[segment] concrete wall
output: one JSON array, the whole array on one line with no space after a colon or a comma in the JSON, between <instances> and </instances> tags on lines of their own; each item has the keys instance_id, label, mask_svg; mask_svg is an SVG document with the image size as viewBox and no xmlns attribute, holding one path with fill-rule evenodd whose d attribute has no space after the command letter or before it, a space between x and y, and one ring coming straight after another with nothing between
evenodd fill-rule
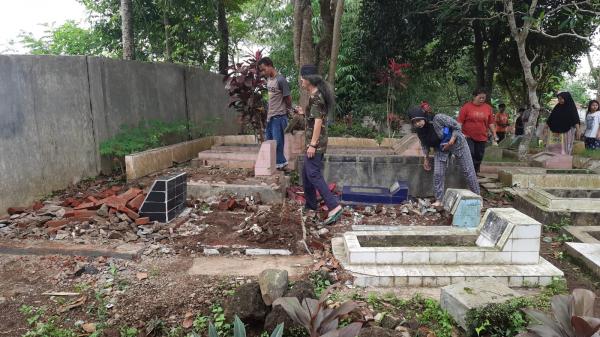
<instances>
[{"instance_id":1,"label":"concrete wall","mask_svg":"<svg viewBox=\"0 0 600 337\"><path fill-rule=\"evenodd\" d=\"M226 108L229 99L220 76L200 69L171 64L156 64L91 57L55 56L0 56L0 215L4 214L9 206L28 206L33 201L54 190L62 188L85 177L96 176L102 170L102 161L99 154L99 143L119 133L122 124L137 125L144 120L187 121L198 124L210 117L221 117L220 123L213 126L212 131L218 134L237 133L239 126L231 121L236 117L235 111Z\"/></svg>"},{"instance_id":2,"label":"concrete wall","mask_svg":"<svg viewBox=\"0 0 600 337\"><path fill-rule=\"evenodd\" d=\"M389 187L397 180L404 180L408 182L410 195L417 197L433 196L433 170L428 172L423 169L422 162L423 158L419 157L391 156L369 156L325 155L323 174L327 182L335 182L341 188L346 185ZM449 163L445 188L466 188L466 182L463 177L460 167L453 157ZM298 160L303 160L301 155Z\"/></svg>"}]
</instances>

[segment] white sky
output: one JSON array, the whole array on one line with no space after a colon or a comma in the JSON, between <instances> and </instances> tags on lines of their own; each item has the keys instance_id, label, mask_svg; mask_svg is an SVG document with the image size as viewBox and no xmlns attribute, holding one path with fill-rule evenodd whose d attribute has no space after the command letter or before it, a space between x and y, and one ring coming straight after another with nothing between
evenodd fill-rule
<instances>
[{"instance_id":1,"label":"white sky","mask_svg":"<svg viewBox=\"0 0 600 337\"><path fill-rule=\"evenodd\" d=\"M0 52L11 49L12 53L23 53L24 51L22 47L18 45L12 46L8 45L10 40L16 40L21 31L31 32L37 37L43 36L46 28L40 25L44 23L59 25L68 20L73 20L87 27L86 21L87 14L84 6L75 0L0 0Z\"/></svg>"},{"instance_id":2,"label":"white sky","mask_svg":"<svg viewBox=\"0 0 600 337\"><path fill-rule=\"evenodd\" d=\"M24 53L25 51L21 45L16 41L20 32L32 32L35 37L42 37L47 28L41 25L45 23L58 26L68 20L73 20L79 23L85 27L89 25L86 21L87 13L84 6L75 0L0 0L0 53ZM577 72L578 76L589 73L589 66L586 57L582 57ZM600 64L600 51L593 52L593 60L596 66ZM594 40L600 41L599 33ZM15 40L16 44L11 45L10 40Z\"/></svg>"}]
</instances>

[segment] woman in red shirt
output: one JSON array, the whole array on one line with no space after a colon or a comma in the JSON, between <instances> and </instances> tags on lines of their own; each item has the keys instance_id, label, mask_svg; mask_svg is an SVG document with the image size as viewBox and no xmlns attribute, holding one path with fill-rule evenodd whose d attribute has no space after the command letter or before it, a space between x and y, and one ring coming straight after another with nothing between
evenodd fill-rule
<instances>
[{"instance_id":1,"label":"woman in red shirt","mask_svg":"<svg viewBox=\"0 0 600 337\"><path fill-rule=\"evenodd\" d=\"M485 153L485 148L488 138L488 130L490 130L494 138L495 145L498 139L496 133L494 117L492 107L486 103L487 94L485 90L481 89L476 89L473 93L473 98L471 102L468 102L461 107L457 120L462 125L462 131L466 138L474 165L475 171L479 173L481 163Z\"/></svg>"}]
</instances>

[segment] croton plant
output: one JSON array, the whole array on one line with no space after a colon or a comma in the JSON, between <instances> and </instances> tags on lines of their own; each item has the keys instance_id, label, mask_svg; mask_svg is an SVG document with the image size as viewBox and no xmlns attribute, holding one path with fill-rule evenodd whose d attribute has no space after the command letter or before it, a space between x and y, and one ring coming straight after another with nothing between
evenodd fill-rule
<instances>
[{"instance_id":1,"label":"croton plant","mask_svg":"<svg viewBox=\"0 0 600 337\"><path fill-rule=\"evenodd\" d=\"M258 138L262 142L263 138L267 112L265 106L264 94L267 90L266 85L266 81L261 77L257 62L262 58L262 51L259 50L247 57L242 63L238 63L231 65L228 69L228 74L223 78L230 98L229 107L233 107L239 114L239 119L243 126L247 125L251 127Z\"/></svg>"}]
</instances>

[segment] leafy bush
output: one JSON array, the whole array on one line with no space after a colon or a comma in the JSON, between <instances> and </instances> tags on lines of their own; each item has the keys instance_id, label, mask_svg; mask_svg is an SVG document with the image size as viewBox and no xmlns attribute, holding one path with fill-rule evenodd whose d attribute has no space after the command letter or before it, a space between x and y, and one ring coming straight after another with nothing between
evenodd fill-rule
<instances>
[{"instance_id":1,"label":"leafy bush","mask_svg":"<svg viewBox=\"0 0 600 337\"><path fill-rule=\"evenodd\" d=\"M232 335L235 337L246 337L246 332L245 327L243 323L236 314L234 319L233 330L234 334ZM281 323L276 326L270 337L282 337L284 329L284 325L285 324ZM209 323L208 334L209 337L216 337L223 336L223 334L219 334L216 327L211 323Z\"/></svg>"},{"instance_id":2,"label":"leafy bush","mask_svg":"<svg viewBox=\"0 0 600 337\"><path fill-rule=\"evenodd\" d=\"M532 309L523 309L532 322L527 328L539 337L552 337L556 336L575 337L600 337L600 318L593 317L594 313L594 304L596 297L594 292L584 289L575 289L571 295L557 295L552 297L552 316L548 315L544 312Z\"/></svg>"},{"instance_id":3,"label":"leafy bush","mask_svg":"<svg viewBox=\"0 0 600 337\"><path fill-rule=\"evenodd\" d=\"M490 304L478 309L471 310L467 313L466 320L468 328L466 333L469 336L511 337L525 330L529 322L529 320L522 309L528 308L547 309L550 305L553 296L567 292L566 282L562 279L554 279L551 284L545 287L539 295L532 297L524 297L516 298L500 304Z\"/></svg>"},{"instance_id":4,"label":"leafy bush","mask_svg":"<svg viewBox=\"0 0 600 337\"><path fill-rule=\"evenodd\" d=\"M327 307L326 302L328 296L332 291L334 287L331 287L321 293L319 300L309 298L305 298L301 305L297 297L283 297L279 298L273 302L273 306L281 305L291 319L298 324L304 327L309 333L311 337L326 336L351 337L357 336L359 331L362 327L362 323L353 323L339 329L338 328L341 316L348 314L356 308L357 304L351 301L344 302L339 307L332 309Z\"/></svg>"},{"instance_id":5,"label":"leafy bush","mask_svg":"<svg viewBox=\"0 0 600 337\"><path fill-rule=\"evenodd\" d=\"M365 127L360 124L355 123L350 127L349 127L342 123L336 123L328 126L328 137L348 137L365 138L376 139L380 135L377 131L367 127Z\"/></svg>"},{"instance_id":6,"label":"leafy bush","mask_svg":"<svg viewBox=\"0 0 600 337\"><path fill-rule=\"evenodd\" d=\"M122 172L123 170L123 162L126 155L166 145L167 136L175 136L184 137L188 132L188 124L180 121L176 122L165 122L157 120L142 122L136 127L132 127L125 125L121 126L121 131L113 137L100 143L100 154L108 157L117 162Z\"/></svg>"}]
</instances>

